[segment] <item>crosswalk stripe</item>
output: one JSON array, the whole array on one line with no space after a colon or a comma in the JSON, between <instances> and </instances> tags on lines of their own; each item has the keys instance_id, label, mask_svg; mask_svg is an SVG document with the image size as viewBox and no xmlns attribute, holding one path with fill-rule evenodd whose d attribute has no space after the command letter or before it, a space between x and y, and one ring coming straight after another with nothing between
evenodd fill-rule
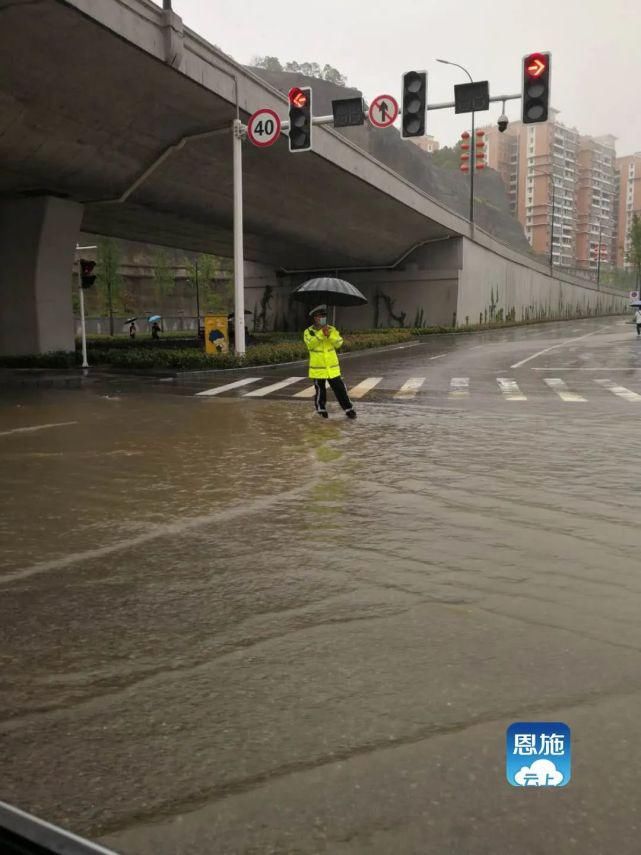
<instances>
[{"instance_id":1,"label":"crosswalk stripe","mask_svg":"<svg viewBox=\"0 0 641 855\"><path fill-rule=\"evenodd\" d=\"M450 382L449 398L460 398L469 396L469 378L465 377L453 377Z\"/></svg>"},{"instance_id":2,"label":"crosswalk stripe","mask_svg":"<svg viewBox=\"0 0 641 855\"><path fill-rule=\"evenodd\" d=\"M263 397L271 393L301 380L305 378L297 377L290 377L267 386L244 393L243 397Z\"/></svg>"},{"instance_id":3,"label":"crosswalk stripe","mask_svg":"<svg viewBox=\"0 0 641 855\"><path fill-rule=\"evenodd\" d=\"M397 399L405 399L414 397L427 379L424 377L413 377L408 379L393 397Z\"/></svg>"},{"instance_id":4,"label":"crosswalk stripe","mask_svg":"<svg viewBox=\"0 0 641 855\"><path fill-rule=\"evenodd\" d=\"M307 387L301 391L294 394L292 397L299 398L310 398L314 397L315 391L315 385L310 385L312 386Z\"/></svg>"},{"instance_id":5,"label":"crosswalk stripe","mask_svg":"<svg viewBox=\"0 0 641 855\"><path fill-rule=\"evenodd\" d=\"M370 377L359 383L349 390L349 394L350 398L360 399L378 384L384 378L380 377Z\"/></svg>"},{"instance_id":6,"label":"crosswalk stripe","mask_svg":"<svg viewBox=\"0 0 641 855\"><path fill-rule=\"evenodd\" d=\"M510 378L496 378L500 389L505 399L513 401L524 401L528 399L521 391L515 380Z\"/></svg>"},{"instance_id":7,"label":"crosswalk stripe","mask_svg":"<svg viewBox=\"0 0 641 855\"><path fill-rule=\"evenodd\" d=\"M263 379L259 377L249 377L213 388L202 391L196 394L196 396L201 396L205 397L217 395L227 391L242 387Z\"/></svg>"},{"instance_id":8,"label":"crosswalk stripe","mask_svg":"<svg viewBox=\"0 0 641 855\"><path fill-rule=\"evenodd\" d=\"M580 395L569 390L565 382L559 378L544 378L544 382L564 401L569 402L584 402L587 400Z\"/></svg>"},{"instance_id":9,"label":"crosswalk stripe","mask_svg":"<svg viewBox=\"0 0 641 855\"><path fill-rule=\"evenodd\" d=\"M594 382L616 395L631 402L641 401L641 395L613 382L608 379L596 379Z\"/></svg>"}]
</instances>

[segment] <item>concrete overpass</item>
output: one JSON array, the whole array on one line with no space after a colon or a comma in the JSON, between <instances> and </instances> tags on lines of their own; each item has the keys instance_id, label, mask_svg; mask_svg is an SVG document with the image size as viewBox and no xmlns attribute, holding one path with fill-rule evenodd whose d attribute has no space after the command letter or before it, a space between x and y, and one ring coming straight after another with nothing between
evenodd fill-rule
<instances>
[{"instance_id":1,"label":"concrete overpass","mask_svg":"<svg viewBox=\"0 0 641 855\"><path fill-rule=\"evenodd\" d=\"M0 0L0 352L21 353L73 347L69 272L79 230L228 255L232 255L232 119L244 119L262 105L286 114L284 95L186 28L178 15L147 0ZM245 256L274 268L391 267L412 247L434 241L471 239L468 223L327 127L315 129L314 153L290 156L285 137L267 151L244 146ZM453 268L462 251L454 248L446 263ZM500 253L488 237L477 233L477 240Z\"/></svg>"}]
</instances>

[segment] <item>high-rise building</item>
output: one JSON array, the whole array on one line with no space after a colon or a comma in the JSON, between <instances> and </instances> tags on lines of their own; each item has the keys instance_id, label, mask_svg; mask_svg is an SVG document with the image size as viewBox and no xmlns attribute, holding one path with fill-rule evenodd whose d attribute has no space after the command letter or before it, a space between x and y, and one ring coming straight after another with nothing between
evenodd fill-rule
<instances>
[{"instance_id":1,"label":"high-rise building","mask_svg":"<svg viewBox=\"0 0 641 855\"><path fill-rule=\"evenodd\" d=\"M627 257L630 247L629 235L633 214L637 213L641 217L641 151L632 155L616 158L616 168L618 180L618 206L616 252L616 264L620 267L631 267Z\"/></svg>"},{"instance_id":2,"label":"high-rise building","mask_svg":"<svg viewBox=\"0 0 641 855\"><path fill-rule=\"evenodd\" d=\"M519 167L517 213L530 243L536 252L551 258L553 264L568 267L575 266L576 248L577 199L576 194L577 166L579 135L576 129L567 127L558 121L558 111L550 110L550 119L546 123L521 126L519 136Z\"/></svg>"},{"instance_id":3,"label":"high-rise building","mask_svg":"<svg viewBox=\"0 0 641 855\"><path fill-rule=\"evenodd\" d=\"M616 229L616 204L615 137L608 135L600 137L581 136L579 143L577 195L577 224L576 257L577 266L596 269L598 265L612 265L615 257Z\"/></svg>"}]
</instances>

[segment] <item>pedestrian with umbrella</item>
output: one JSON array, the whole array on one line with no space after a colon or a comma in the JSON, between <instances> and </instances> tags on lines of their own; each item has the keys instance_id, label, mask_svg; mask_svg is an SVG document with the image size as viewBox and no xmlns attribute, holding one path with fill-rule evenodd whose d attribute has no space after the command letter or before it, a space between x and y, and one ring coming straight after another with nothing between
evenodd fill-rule
<instances>
[{"instance_id":1,"label":"pedestrian with umbrella","mask_svg":"<svg viewBox=\"0 0 641 855\"><path fill-rule=\"evenodd\" d=\"M309 352L309 377L314 380L315 393L314 398L316 412L323 418L329 418L326 406L326 384L329 383L340 405L349 419L355 420L357 416L342 378L337 350L342 346L343 340L338 330L328 323L328 305L337 306L353 306L365 304L367 300L356 287L345 281L337 278L321 277L304 282L291 296L295 299L305 301L323 301L309 312L313 324L304 331L304 340Z\"/></svg>"},{"instance_id":2,"label":"pedestrian with umbrella","mask_svg":"<svg viewBox=\"0 0 641 855\"><path fill-rule=\"evenodd\" d=\"M137 331L136 323L137 317L134 317L127 319L126 324L129 324L129 334L131 340L135 339Z\"/></svg>"}]
</instances>

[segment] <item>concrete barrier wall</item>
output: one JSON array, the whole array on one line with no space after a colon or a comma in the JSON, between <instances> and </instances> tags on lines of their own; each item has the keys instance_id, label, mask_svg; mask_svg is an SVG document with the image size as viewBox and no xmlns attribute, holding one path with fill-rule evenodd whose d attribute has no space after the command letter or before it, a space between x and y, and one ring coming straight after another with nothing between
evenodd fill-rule
<instances>
[{"instance_id":1,"label":"concrete barrier wall","mask_svg":"<svg viewBox=\"0 0 641 855\"><path fill-rule=\"evenodd\" d=\"M552 276L539 266L526 261L522 263L462 237L463 247L463 265L459 275L457 325L471 324L512 317L516 320L565 318L589 314L600 315L628 311L628 295L600 290L590 283L583 284Z\"/></svg>"}]
</instances>

